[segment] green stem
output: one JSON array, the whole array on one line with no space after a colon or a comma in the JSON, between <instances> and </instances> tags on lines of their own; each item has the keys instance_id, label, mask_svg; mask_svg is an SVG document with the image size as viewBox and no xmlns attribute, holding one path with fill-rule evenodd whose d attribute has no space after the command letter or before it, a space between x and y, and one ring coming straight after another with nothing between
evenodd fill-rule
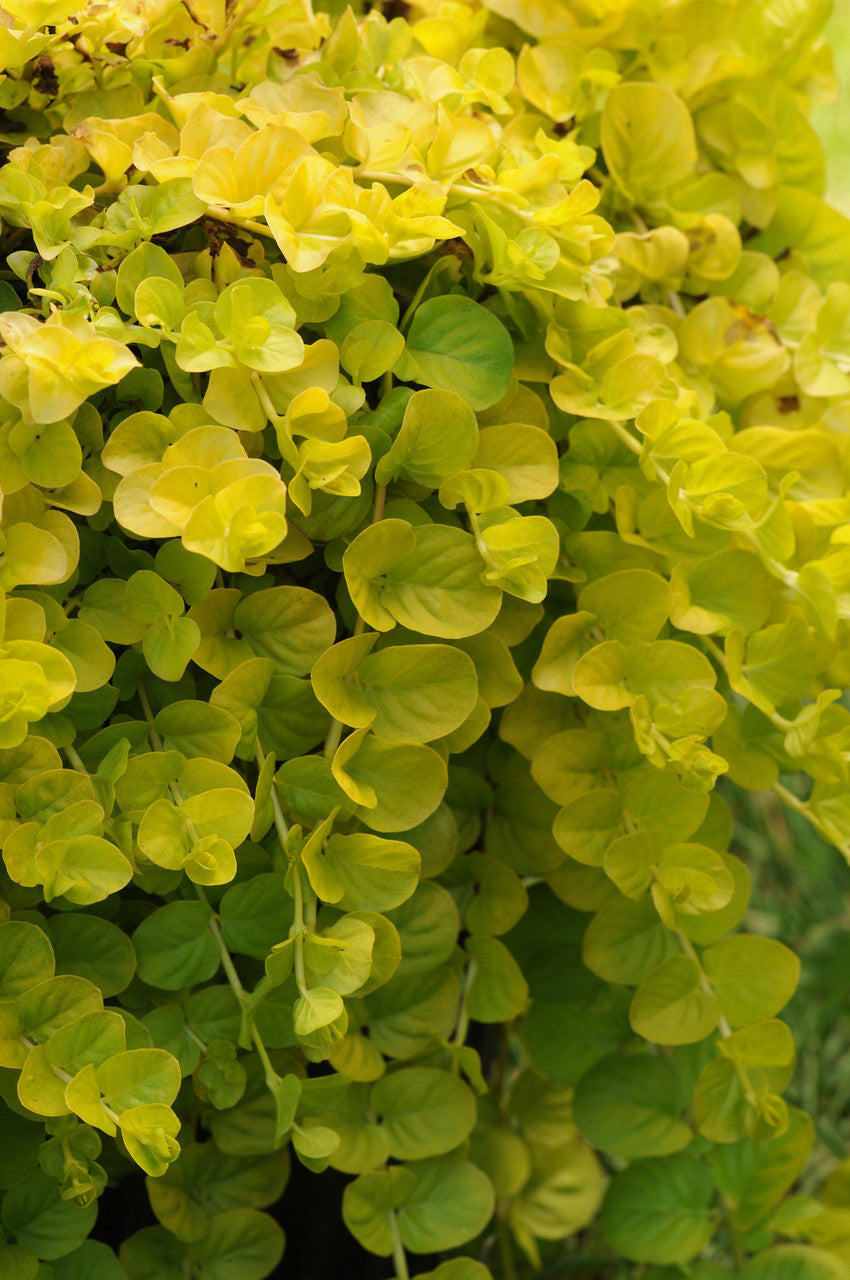
<instances>
[{"instance_id":1,"label":"green stem","mask_svg":"<svg viewBox=\"0 0 850 1280\"><path fill-rule=\"evenodd\" d=\"M275 1070L272 1064L267 1050L258 1030L252 1026L251 1034L254 1045L264 1069L266 1084L270 1088L282 1078L279 1075Z\"/></svg>"},{"instance_id":2,"label":"green stem","mask_svg":"<svg viewBox=\"0 0 850 1280\"><path fill-rule=\"evenodd\" d=\"M238 8L219 36L211 43L211 48L216 52L220 51L227 43L230 37L247 16L258 6L261 0L245 0L244 4Z\"/></svg>"},{"instance_id":3,"label":"green stem","mask_svg":"<svg viewBox=\"0 0 850 1280\"><path fill-rule=\"evenodd\" d=\"M66 1085L71 1082L74 1077L65 1069L57 1065L51 1064L51 1068L54 1076ZM119 1114L106 1104L101 1097L100 1104L105 1112L113 1122L117 1125L119 1121ZM31 1039L25 1034L18 1035L18 1041L29 1051L37 1047L37 1042Z\"/></svg>"},{"instance_id":4,"label":"green stem","mask_svg":"<svg viewBox=\"0 0 850 1280\"><path fill-rule=\"evenodd\" d=\"M396 1280L409 1280L409 1273L406 1256L399 1230L396 1214L392 1211L389 1215L391 1221L393 1236L393 1262L396 1274Z\"/></svg>"},{"instance_id":5,"label":"green stem","mask_svg":"<svg viewBox=\"0 0 850 1280\"><path fill-rule=\"evenodd\" d=\"M773 792L785 805L805 818L825 840L837 847L849 864L850 862L850 841L843 839L840 833L828 822L815 813L808 802L802 800L787 788L778 782L772 786Z\"/></svg>"},{"instance_id":6,"label":"green stem","mask_svg":"<svg viewBox=\"0 0 850 1280\"><path fill-rule=\"evenodd\" d=\"M461 994L457 1021L451 1044L459 1047L465 1043L470 1019L467 1007L467 998L477 967L474 960L470 959L467 964Z\"/></svg>"},{"instance_id":7,"label":"green stem","mask_svg":"<svg viewBox=\"0 0 850 1280\"><path fill-rule=\"evenodd\" d=\"M305 910L303 890L301 879L301 864L299 858L292 867L292 877L294 904L294 920L292 934L294 938L294 968L297 985L302 994L308 990L304 957ZM278 796L272 783L271 794L274 824L283 855L287 858L286 843L289 832ZM256 756L259 768L262 769L265 757L262 747L258 743Z\"/></svg>"},{"instance_id":8,"label":"green stem","mask_svg":"<svg viewBox=\"0 0 850 1280\"><path fill-rule=\"evenodd\" d=\"M76 750L73 745L69 744L63 748L67 757L74 769L80 772L89 773L79 754Z\"/></svg>"},{"instance_id":9,"label":"green stem","mask_svg":"<svg viewBox=\"0 0 850 1280\"><path fill-rule=\"evenodd\" d=\"M272 425L276 428L284 422L284 415L279 414L272 401L259 373L255 372L251 374L251 382L263 409ZM290 439L291 449L295 452L294 446ZM286 460L292 462L292 456Z\"/></svg>"},{"instance_id":10,"label":"green stem","mask_svg":"<svg viewBox=\"0 0 850 1280\"><path fill-rule=\"evenodd\" d=\"M155 727L154 717L146 691L142 683L138 684L138 695L144 716L149 726L149 738L155 750L160 751L164 750L163 742Z\"/></svg>"},{"instance_id":11,"label":"green stem","mask_svg":"<svg viewBox=\"0 0 850 1280\"><path fill-rule=\"evenodd\" d=\"M715 997L715 991L703 969L695 949L691 941L681 928L676 934L681 949L698 966L700 974L699 985L704 994ZM724 1014L720 1013L718 1024L718 1029L724 1040L732 1035L732 1030Z\"/></svg>"},{"instance_id":12,"label":"green stem","mask_svg":"<svg viewBox=\"0 0 850 1280\"><path fill-rule=\"evenodd\" d=\"M332 760L340 743L343 727L343 723L335 718L332 722L325 741L324 748L324 755L327 759Z\"/></svg>"},{"instance_id":13,"label":"green stem","mask_svg":"<svg viewBox=\"0 0 850 1280\"><path fill-rule=\"evenodd\" d=\"M244 1004L246 993L237 972L231 956L224 940L216 917L201 885L195 885L196 893L200 901L210 908L211 914L208 926L216 941L219 948L222 964L230 986L240 1003Z\"/></svg>"}]
</instances>

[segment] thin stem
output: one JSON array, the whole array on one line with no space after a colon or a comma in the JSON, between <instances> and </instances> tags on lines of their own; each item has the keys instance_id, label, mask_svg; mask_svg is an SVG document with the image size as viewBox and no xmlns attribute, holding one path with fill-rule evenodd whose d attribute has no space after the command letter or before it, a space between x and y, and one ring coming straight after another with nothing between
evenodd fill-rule
<instances>
[{"instance_id":1,"label":"thin stem","mask_svg":"<svg viewBox=\"0 0 850 1280\"><path fill-rule=\"evenodd\" d=\"M399 1230L396 1214L392 1211L389 1215L391 1221L393 1236L393 1262L396 1274L396 1280L409 1280L409 1273L406 1256Z\"/></svg>"},{"instance_id":2,"label":"thin stem","mask_svg":"<svg viewBox=\"0 0 850 1280\"><path fill-rule=\"evenodd\" d=\"M291 936L294 936L294 966L296 981L300 992L304 993L309 989L306 979L306 970L304 958L305 906L301 877L300 858L292 867L294 908L294 919ZM273 784L271 791L274 824L282 852L286 857L286 845L289 832L280 802ZM263 767L265 755L261 747L258 743L256 756L259 767Z\"/></svg>"},{"instance_id":3,"label":"thin stem","mask_svg":"<svg viewBox=\"0 0 850 1280\"><path fill-rule=\"evenodd\" d=\"M384 513L387 492L386 485L379 485L376 489L372 515L370 523L373 524L379 523L383 517Z\"/></svg>"},{"instance_id":4,"label":"thin stem","mask_svg":"<svg viewBox=\"0 0 850 1280\"><path fill-rule=\"evenodd\" d=\"M494 183L482 188L458 182L444 184L440 183L447 198L453 195L461 196L467 199L499 203L522 221L530 225L534 225L534 213L519 208L513 202L517 197L517 192ZM362 178L368 181L406 186L416 186L426 179L423 173L410 174L398 172L393 173L369 169L364 164L354 168L353 173L356 178Z\"/></svg>"},{"instance_id":5,"label":"thin stem","mask_svg":"<svg viewBox=\"0 0 850 1280\"><path fill-rule=\"evenodd\" d=\"M155 728L154 719L154 715L143 684L140 682L138 686L138 694L144 716L149 726L149 738L155 750L160 751L164 750L162 739Z\"/></svg>"},{"instance_id":6,"label":"thin stem","mask_svg":"<svg viewBox=\"0 0 850 1280\"><path fill-rule=\"evenodd\" d=\"M60 1066L51 1064L53 1075L66 1085L71 1082L74 1077L65 1069ZM29 1051L37 1047L38 1043L25 1034L18 1035L18 1041ZM115 1111L107 1104L101 1098L100 1102L103 1109L112 1121L117 1125L119 1121L119 1114Z\"/></svg>"},{"instance_id":7,"label":"thin stem","mask_svg":"<svg viewBox=\"0 0 850 1280\"><path fill-rule=\"evenodd\" d=\"M476 973L476 962L471 958L466 967L463 985L460 998L458 1017L451 1043L455 1046L462 1046L465 1042L470 1019L467 1004L467 997Z\"/></svg>"},{"instance_id":8,"label":"thin stem","mask_svg":"<svg viewBox=\"0 0 850 1280\"><path fill-rule=\"evenodd\" d=\"M259 374L255 372L251 376L251 381L260 402L270 422L275 425L283 421L283 415L278 413L265 387Z\"/></svg>"},{"instance_id":9,"label":"thin stem","mask_svg":"<svg viewBox=\"0 0 850 1280\"><path fill-rule=\"evenodd\" d=\"M211 914L208 926L218 945L221 957L221 961L230 986L240 1003L243 1004L246 998L246 993L237 972L231 956L222 935L217 919L201 886L195 885L196 892L199 899L210 908Z\"/></svg>"},{"instance_id":10,"label":"thin stem","mask_svg":"<svg viewBox=\"0 0 850 1280\"><path fill-rule=\"evenodd\" d=\"M324 748L324 755L327 759L332 760L340 743L343 727L342 721L335 719L332 722L325 741Z\"/></svg>"},{"instance_id":11,"label":"thin stem","mask_svg":"<svg viewBox=\"0 0 850 1280\"><path fill-rule=\"evenodd\" d=\"M80 772L89 773L81 757L72 744L68 744L63 749L74 769Z\"/></svg>"},{"instance_id":12,"label":"thin stem","mask_svg":"<svg viewBox=\"0 0 850 1280\"><path fill-rule=\"evenodd\" d=\"M728 679L729 672L725 654L718 644L710 636L704 635L702 641L705 647L714 658ZM787 720L776 711L768 712L759 706L760 711L766 716L775 727L784 733L788 731L793 722Z\"/></svg>"},{"instance_id":13,"label":"thin stem","mask_svg":"<svg viewBox=\"0 0 850 1280\"><path fill-rule=\"evenodd\" d=\"M258 1030L252 1026L251 1034L252 1040L264 1069L265 1078L267 1086L271 1088L281 1078L274 1068L269 1057L268 1052Z\"/></svg>"},{"instance_id":14,"label":"thin stem","mask_svg":"<svg viewBox=\"0 0 850 1280\"><path fill-rule=\"evenodd\" d=\"M261 0L246 0L244 4L238 8L219 36L211 43L211 48L217 52L226 45L230 37L243 20L258 6Z\"/></svg>"},{"instance_id":15,"label":"thin stem","mask_svg":"<svg viewBox=\"0 0 850 1280\"><path fill-rule=\"evenodd\" d=\"M301 881L300 859L298 864L294 865L292 869L294 900L294 921L293 925L294 941L294 969L296 981L299 990L303 995L309 989L306 979L304 956L304 932L305 928L303 887Z\"/></svg>"},{"instance_id":16,"label":"thin stem","mask_svg":"<svg viewBox=\"0 0 850 1280\"><path fill-rule=\"evenodd\" d=\"M704 994L714 998L716 993L701 965L699 958L691 941L681 929L676 931L677 939L682 950L697 965L700 974L699 985ZM724 1014L720 1013L718 1021L718 1029L723 1039L728 1039L732 1034L732 1030Z\"/></svg>"},{"instance_id":17,"label":"thin stem","mask_svg":"<svg viewBox=\"0 0 850 1280\"><path fill-rule=\"evenodd\" d=\"M778 782L772 786L773 792L785 805L801 815L830 843L836 846L850 864L850 841L842 839L841 835L828 821L823 819L813 810L808 802L802 800L787 788Z\"/></svg>"}]
</instances>

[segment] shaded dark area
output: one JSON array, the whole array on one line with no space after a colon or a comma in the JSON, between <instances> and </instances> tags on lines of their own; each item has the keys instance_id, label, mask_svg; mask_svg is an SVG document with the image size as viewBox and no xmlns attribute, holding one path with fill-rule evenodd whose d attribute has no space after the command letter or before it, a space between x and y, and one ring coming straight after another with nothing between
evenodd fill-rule
<instances>
[{"instance_id":1,"label":"shaded dark area","mask_svg":"<svg viewBox=\"0 0 850 1280\"><path fill-rule=\"evenodd\" d=\"M266 1209L283 1227L286 1237L285 1258L268 1280L336 1280L341 1276L352 1280L390 1280L394 1273L391 1259L378 1258L363 1249L342 1224L342 1196L349 1177L330 1169L319 1175L308 1171L294 1157L285 1194L277 1204ZM128 1237L142 1228L157 1224L149 1205L144 1176L132 1174L107 1187L101 1197L99 1215L93 1237L108 1244L117 1252ZM436 1265L437 1259L417 1257L417 1270L426 1270Z\"/></svg>"},{"instance_id":2,"label":"shaded dark area","mask_svg":"<svg viewBox=\"0 0 850 1280\"><path fill-rule=\"evenodd\" d=\"M297 1159L293 1159L289 1184L281 1201L269 1210L281 1225L286 1235L285 1258L269 1280L328 1280L332 1277L349 1277L353 1280L389 1280L394 1274L392 1260L375 1257L364 1250L342 1224L342 1194L350 1178L329 1168L320 1176L305 1169Z\"/></svg>"},{"instance_id":3,"label":"shaded dark area","mask_svg":"<svg viewBox=\"0 0 850 1280\"><path fill-rule=\"evenodd\" d=\"M108 1185L100 1197L98 1217L92 1238L102 1241L118 1252L122 1243L135 1232L145 1227L156 1225L156 1219L150 1207L146 1190L144 1175L139 1171Z\"/></svg>"}]
</instances>

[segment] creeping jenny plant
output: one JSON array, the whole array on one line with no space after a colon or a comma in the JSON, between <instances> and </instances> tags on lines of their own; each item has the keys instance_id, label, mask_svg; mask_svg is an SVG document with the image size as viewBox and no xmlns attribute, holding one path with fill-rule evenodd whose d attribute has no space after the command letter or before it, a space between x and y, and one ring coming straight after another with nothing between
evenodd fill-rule
<instances>
[{"instance_id":1,"label":"creeping jenny plant","mask_svg":"<svg viewBox=\"0 0 850 1280\"><path fill-rule=\"evenodd\" d=\"M5 0L0 13L0 219L0 433L2 640L0 651L0 1277L12 1280L256 1280L277 1272L284 1239L269 1209L285 1189L289 1148L308 1170L346 1173L344 1224L401 1279L516 1280L589 1255L598 1271L713 1280L732 1266L750 1280L840 1280L850 1274L850 1216L842 1167L818 1199L787 1196L813 1145L814 1120L782 1100L796 1051L780 1012L795 990L800 965L781 941L745 932L749 881L716 780L777 794L850 858L850 222L822 202L823 164L806 105L832 85L822 0L446 0L314 12L305 0ZM115 1252L97 1239L98 1195L139 1169L147 1176L150 1220Z\"/></svg>"}]
</instances>

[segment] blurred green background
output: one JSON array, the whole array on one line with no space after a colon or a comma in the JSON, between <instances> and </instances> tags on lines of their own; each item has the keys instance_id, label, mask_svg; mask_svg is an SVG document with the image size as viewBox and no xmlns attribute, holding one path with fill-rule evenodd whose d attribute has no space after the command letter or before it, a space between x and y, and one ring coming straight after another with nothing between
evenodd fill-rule
<instances>
[{"instance_id":1,"label":"blurred green background","mask_svg":"<svg viewBox=\"0 0 850 1280\"><path fill-rule=\"evenodd\" d=\"M850 216L850 0L834 0L834 12L825 33L834 50L840 83L840 92L837 101L828 105L815 107L812 116L813 124L823 138L828 162L828 200Z\"/></svg>"}]
</instances>

